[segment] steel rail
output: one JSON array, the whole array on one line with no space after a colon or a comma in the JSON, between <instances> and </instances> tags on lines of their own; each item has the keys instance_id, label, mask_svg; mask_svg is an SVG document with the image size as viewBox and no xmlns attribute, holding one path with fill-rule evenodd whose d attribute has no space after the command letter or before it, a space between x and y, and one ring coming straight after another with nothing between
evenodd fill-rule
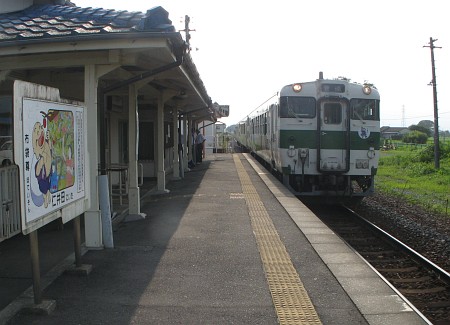
<instances>
[{"instance_id":1,"label":"steel rail","mask_svg":"<svg viewBox=\"0 0 450 325\"><path fill-rule=\"evenodd\" d=\"M358 214L350 208L346 206L341 206L351 213L360 220L367 224L371 228L376 230L381 233L391 241L393 242L415 258L419 260L426 265L436 273L437 273L440 279L450 283L450 274L442 268L419 253L393 236L379 227L364 218Z\"/></svg>"}]
</instances>

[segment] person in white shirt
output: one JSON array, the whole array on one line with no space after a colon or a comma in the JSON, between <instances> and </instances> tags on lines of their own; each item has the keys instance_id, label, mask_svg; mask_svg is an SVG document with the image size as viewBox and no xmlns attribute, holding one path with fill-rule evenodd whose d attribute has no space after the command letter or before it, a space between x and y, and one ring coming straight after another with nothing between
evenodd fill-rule
<instances>
[{"instance_id":1,"label":"person in white shirt","mask_svg":"<svg viewBox=\"0 0 450 325\"><path fill-rule=\"evenodd\" d=\"M200 132L198 129L196 131L197 135L195 139L196 158L196 163L200 163L202 162L203 150L203 143L204 143L206 139L205 138Z\"/></svg>"}]
</instances>

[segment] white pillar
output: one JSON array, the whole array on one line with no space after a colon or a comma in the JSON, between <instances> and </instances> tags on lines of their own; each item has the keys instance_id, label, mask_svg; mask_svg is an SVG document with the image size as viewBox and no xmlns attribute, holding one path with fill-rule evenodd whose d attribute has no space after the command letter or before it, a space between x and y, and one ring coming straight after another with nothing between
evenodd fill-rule
<instances>
[{"instance_id":1,"label":"white pillar","mask_svg":"<svg viewBox=\"0 0 450 325\"><path fill-rule=\"evenodd\" d=\"M162 91L158 97L157 120L157 164L157 191L164 193L168 192L165 186L166 184L165 177L164 154L164 143L165 139L164 134L164 95Z\"/></svg>"},{"instance_id":2,"label":"white pillar","mask_svg":"<svg viewBox=\"0 0 450 325\"><path fill-rule=\"evenodd\" d=\"M140 211L140 191L138 177L138 155L139 133L138 108L137 99L138 92L136 84L129 85L129 103L128 107L129 113L128 119L129 123L128 132L128 145L129 149L128 164L128 181L129 190L128 194L129 206L129 215L142 215Z\"/></svg>"},{"instance_id":3,"label":"white pillar","mask_svg":"<svg viewBox=\"0 0 450 325\"><path fill-rule=\"evenodd\" d=\"M202 159L206 158L206 151L205 149L206 141L202 144L201 156L202 154ZM201 129L202 134L206 140L206 137L205 130L206 132L205 125L205 121L202 121L202 131Z\"/></svg>"},{"instance_id":4,"label":"white pillar","mask_svg":"<svg viewBox=\"0 0 450 325\"><path fill-rule=\"evenodd\" d=\"M183 114L182 134L183 148L183 158L182 156L183 162L184 170L187 171L189 170L188 163L189 159L188 158L188 152L190 152L189 148L189 144L188 144L190 132L188 128L187 121L187 115Z\"/></svg>"},{"instance_id":5,"label":"white pillar","mask_svg":"<svg viewBox=\"0 0 450 325\"><path fill-rule=\"evenodd\" d=\"M84 76L84 100L87 111L87 121L86 125L87 133L87 161L86 170L87 186L86 190L87 208L85 212L85 244L87 248L103 248L102 227L101 213L99 207L98 173L99 155L99 128L97 115L98 113L97 101L98 91L98 81L101 76L119 67L117 64L111 64L109 65L86 65Z\"/></svg>"},{"instance_id":6,"label":"white pillar","mask_svg":"<svg viewBox=\"0 0 450 325\"><path fill-rule=\"evenodd\" d=\"M174 179L180 179L180 174L179 170L180 162L180 157L178 149L179 144L178 129L178 111L175 107L173 110L173 120L174 140L174 154L173 171L173 175Z\"/></svg>"},{"instance_id":7,"label":"white pillar","mask_svg":"<svg viewBox=\"0 0 450 325\"><path fill-rule=\"evenodd\" d=\"M193 152L195 152L195 148L193 148L194 145L192 137L193 127L193 122L191 117L189 120L187 132L188 144L189 151L188 156L188 160L190 161L194 161L194 157Z\"/></svg>"},{"instance_id":8,"label":"white pillar","mask_svg":"<svg viewBox=\"0 0 450 325\"><path fill-rule=\"evenodd\" d=\"M96 75L96 69L95 65L87 65L85 68L85 79L84 83L85 103L87 110L87 140L87 161L88 161L86 173L88 187L86 190L86 196L89 202L88 209L85 213L85 243L88 248L102 248L102 225L101 216L99 208L98 189L98 162L99 146L98 142L99 136L98 130L97 105L97 95L98 79Z\"/></svg>"}]
</instances>

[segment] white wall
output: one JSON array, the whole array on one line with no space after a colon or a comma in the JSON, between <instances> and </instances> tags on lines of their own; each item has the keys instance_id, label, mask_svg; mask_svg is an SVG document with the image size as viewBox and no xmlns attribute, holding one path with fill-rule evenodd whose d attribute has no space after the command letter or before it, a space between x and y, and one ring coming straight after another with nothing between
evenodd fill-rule
<instances>
[{"instance_id":1,"label":"white wall","mask_svg":"<svg viewBox=\"0 0 450 325\"><path fill-rule=\"evenodd\" d=\"M226 125L219 123L214 124L213 125L211 121L205 121L199 124L199 128L204 135L206 139L205 146L205 155L212 154L216 148L218 140L217 137L221 135L224 131L226 127ZM200 127L205 126L202 128Z\"/></svg>"}]
</instances>

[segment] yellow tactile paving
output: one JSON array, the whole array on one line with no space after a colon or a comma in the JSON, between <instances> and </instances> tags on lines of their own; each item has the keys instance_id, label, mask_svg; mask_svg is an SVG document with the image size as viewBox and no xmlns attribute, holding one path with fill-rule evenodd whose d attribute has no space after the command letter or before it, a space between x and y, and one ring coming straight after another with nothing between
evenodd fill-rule
<instances>
[{"instance_id":1,"label":"yellow tactile paving","mask_svg":"<svg viewBox=\"0 0 450 325\"><path fill-rule=\"evenodd\" d=\"M254 234L256 239L272 298L278 318L280 324L322 324L303 285L294 267L290 257L274 226L272 221L245 169L240 160L239 155L234 154L234 160L241 184L243 193L248 207Z\"/></svg>"}]
</instances>

